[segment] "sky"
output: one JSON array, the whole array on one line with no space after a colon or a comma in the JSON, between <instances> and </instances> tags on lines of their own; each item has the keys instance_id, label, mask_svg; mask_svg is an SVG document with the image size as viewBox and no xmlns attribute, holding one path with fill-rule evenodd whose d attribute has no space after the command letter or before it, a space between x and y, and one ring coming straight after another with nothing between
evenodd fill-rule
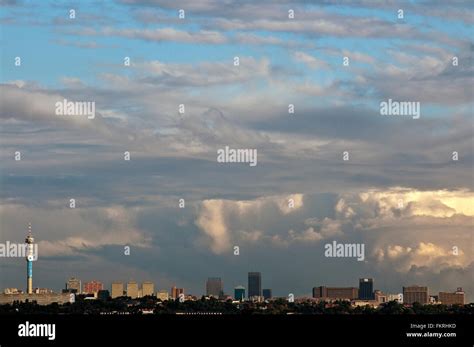
<instances>
[{"instance_id":1,"label":"sky","mask_svg":"<svg viewBox=\"0 0 474 347\"><path fill-rule=\"evenodd\" d=\"M69 277L103 281L108 289L112 281L153 281L157 290L183 286L188 294L202 295L207 277L221 277L228 295L237 284L247 286L247 272L261 271L263 288L271 288L275 296L309 296L314 286L357 286L359 277L374 277L374 288L397 294L408 284L428 285L431 294L463 287L470 301L474 300L473 185L473 42L474 4L469 1L299 1L193 0L41 1L1 0L0 25L1 52L0 89L0 242L23 242L30 222L40 256L33 266L34 286L61 289ZM25 287L25 259L2 258L0 264L0 287ZM365 259L325 257L325 245L332 242L365 244ZM224 148L257 149L259 164L217 162L217 150ZM64 100L95 102L95 117L57 114L55 104ZM420 119L407 115L381 115L380 104L389 100L420 103Z\"/></svg>"}]
</instances>

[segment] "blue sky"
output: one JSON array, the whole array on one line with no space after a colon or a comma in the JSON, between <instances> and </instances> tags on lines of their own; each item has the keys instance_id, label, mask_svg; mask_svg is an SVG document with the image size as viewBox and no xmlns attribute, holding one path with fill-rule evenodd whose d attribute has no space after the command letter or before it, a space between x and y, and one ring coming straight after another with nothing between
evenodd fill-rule
<instances>
[{"instance_id":1,"label":"blue sky","mask_svg":"<svg viewBox=\"0 0 474 347\"><path fill-rule=\"evenodd\" d=\"M17 56L23 57L23 65L20 70L11 64L2 64L2 78L8 80L21 78L40 81L50 87L57 88L61 86L60 81L62 76L74 74L91 83L96 82L96 75L100 72L116 71L113 66L122 65L123 57L130 56L136 61L151 60L159 60L168 63L190 63L195 64L201 61L223 61L237 55L257 57L271 55L273 61L279 64L292 65L291 52L284 48L268 45L264 47L233 43L217 45L184 43L171 41L156 42L112 36L101 36L75 35L82 30L87 29L99 31L105 27L142 30L172 27L177 30L196 32L208 24L207 20L213 20L212 13L203 13L188 11L186 19L176 21L177 9L162 9L152 6L132 6L106 1L100 4L95 1L83 1L79 6L65 2L40 4L26 1L22 5L2 7L2 19L9 25L3 25L2 57L3 61L11 61ZM401 40L396 37L369 39L355 35L348 37L309 34L305 35L296 35L290 32L273 33L267 30L252 30L251 33L264 37L274 36L284 41L305 43L314 47L302 50L323 59L336 66L340 64L341 56L324 54L320 49L327 47L343 50L355 50L386 62L393 63L393 58L386 51L406 42L414 44L424 43L417 36L407 40ZM417 31L441 33L452 36L459 40L468 40L472 32L464 23L455 21L429 20L419 12L412 13L405 9L407 18L402 22L396 19L396 5L373 9L354 6L327 6L323 5L303 6L297 4L293 6L285 5L278 6L282 11L286 8L295 8L297 18L300 12L323 11L329 15L355 17L364 19L368 17L413 28ZM334 69L329 73L315 71L305 77L317 81L328 77L350 79L352 74L342 69ZM170 21L174 19L175 24L171 27L168 22L145 23L136 17L144 13L149 15L158 14ZM87 49L76 47L65 46L66 43L98 45L98 49ZM223 34L229 38L235 36L239 31L229 30ZM401 2L399 7L414 6L415 2ZM69 19L69 12L73 8L76 12L76 19ZM459 52L454 42L451 48L454 53ZM263 10L273 5L262 5ZM31 52L35 53L35 58L31 60ZM434 41L433 46L443 46Z\"/></svg>"},{"instance_id":2,"label":"blue sky","mask_svg":"<svg viewBox=\"0 0 474 347\"><path fill-rule=\"evenodd\" d=\"M456 1L449 4L436 1L321 1L309 6L306 1L200 1L129 0L75 2L3 0L1 10L1 114L0 241L21 242L29 221L40 244L35 286L58 288L69 276L105 281L154 280L159 288L181 285L190 293L202 294L206 277L222 276L226 292L245 282L247 271L263 271L264 287L271 287L275 295L308 295L315 285L356 285L359 277L374 277L378 289L397 294L405 284L427 284L434 292L464 287L472 299L474 262L472 245L473 93L472 41L473 5L467 1ZM324 258L324 245L331 241L365 243L366 261ZM258 165L218 164L215 151L225 147L258 149ZM388 99L421 103L421 119L380 115L380 103ZM64 100L96 102L96 117L92 121L80 115L68 117L55 114L55 102ZM0 265L0 286L24 286L24 262L5 258ZM231 251L236 244L242 249L238 258ZM404 20L397 20L397 9L404 9ZM125 245L133 248L130 257L123 254ZM75 209L68 208L71 197L78 201ZM295 104L295 114L288 115L288 104ZM15 151L22 152L22 161L13 160ZM131 161L123 161L124 151L131 152ZM185 9L185 19L178 19L178 9ZM288 9L295 9L295 19L288 19ZM350 161L341 160L344 151L350 152ZM177 206L181 197L187 202L183 210ZM241 59L238 68L232 64L235 55ZM296 207L288 209L289 198L297 202ZM454 246L462 248L458 256L451 253ZM187 108L183 115L177 111L181 103ZM69 19L70 8L76 11L76 19ZM21 57L21 66L13 65L16 56ZM131 66L124 66L124 57L131 58ZM459 160L451 160L454 151L459 153ZM346 55L350 60L349 66L342 66Z\"/></svg>"}]
</instances>

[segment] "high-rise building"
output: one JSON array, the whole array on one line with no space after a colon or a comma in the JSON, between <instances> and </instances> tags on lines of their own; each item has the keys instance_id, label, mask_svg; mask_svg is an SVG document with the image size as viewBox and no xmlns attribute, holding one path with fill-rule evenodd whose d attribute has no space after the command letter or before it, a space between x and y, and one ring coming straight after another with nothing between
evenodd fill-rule
<instances>
[{"instance_id":1,"label":"high-rise building","mask_svg":"<svg viewBox=\"0 0 474 347\"><path fill-rule=\"evenodd\" d=\"M388 301L388 299L387 295L380 290L374 290L374 299L378 304L384 303ZM359 290L359 297L360 301L364 301L371 300L373 299L360 299L361 295L360 292L360 288Z\"/></svg>"},{"instance_id":2,"label":"high-rise building","mask_svg":"<svg viewBox=\"0 0 474 347\"><path fill-rule=\"evenodd\" d=\"M139 297L139 293L138 284L136 281L129 281L127 284L127 296L131 298L137 298Z\"/></svg>"},{"instance_id":3,"label":"high-rise building","mask_svg":"<svg viewBox=\"0 0 474 347\"><path fill-rule=\"evenodd\" d=\"M416 302L423 304L427 304L429 302L429 298L428 287L424 286L418 286L414 285L414 286L403 287L403 297L404 303L411 304L415 303Z\"/></svg>"},{"instance_id":4,"label":"high-rise building","mask_svg":"<svg viewBox=\"0 0 474 347\"><path fill-rule=\"evenodd\" d=\"M33 288L32 267L32 263L34 259L35 261L34 250L34 238L32 237L31 224L31 222L28 227L28 234L26 238L25 237L26 249L27 273L27 294L32 294L33 292Z\"/></svg>"},{"instance_id":5,"label":"high-rise building","mask_svg":"<svg viewBox=\"0 0 474 347\"><path fill-rule=\"evenodd\" d=\"M212 296L216 298L223 296L223 282L221 278L217 277L211 277L213 278L208 278L206 282L206 295L208 296Z\"/></svg>"},{"instance_id":6,"label":"high-rise building","mask_svg":"<svg viewBox=\"0 0 474 347\"><path fill-rule=\"evenodd\" d=\"M442 304L449 305L456 305L454 304L460 305L464 305L465 303L465 294L462 288L457 288L457 291L453 293L447 292L439 292L439 300Z\"/></svg>"},{"instance_id":7,"label":"high-rise building","mask_svg":"<svg viewBox=\"0 0 474 347\"><path fill-rule=\"evenodd\" d=\"M329 287L322 286L318 287L313 287L313 298L328 299L344 299L353 300L358 298L358 288L352 287Z\"/></svg>"},{"instance_id":8,"label":"high-rise building","mask_svg":"<svg viewBox=\"0 0 474 347\"><path fill-rule=\"evenodd\" d=\"M148 282L148 281L142 283L142 296L152 296L154 293L154 283L152 282Z\"/></svg>"},{"instance_id":9,"label":"high-rise building","mask_svg":"<svg viewBox=\"0 0 474 347\"><path fill-rule=\"evenodd\" d=\"M178 288L175 286L174 285L171 289L171 295L172 299L176 299L179 298L180 294L183 294L184 296L184 288Z\"/></svg>"},{"instance_id":10,"label":"high-rise building","mask_svg":"<svg viewBox=\"0 0 474 347\"><path fill-rule=\"evenodd\" d=\"M261 272L249 272L248 275L248 298L261 297L262 295L261 276Z\"/></svg>"},{"instance_id":11,"label":"high-rise building","mask_svg":"<svg viewBox=\"0 0 474 347\"><path fill-rule=\"evenodd\" d=\"M124 295L124 286L122 282L115 282L113 283L112 284L112 292L111 297L114 298L120 297Z\"/></svg>"},{"instance_id":12,"label":"high-rise building","mask_svg":"<svg viewBox=\"0 0 474 347\"><path fill-rule=\"evenodd\" d=\"M234 288L234 296L235 300L242 301L245 299L245 287L242 286L238 286Z\"/></svg>"},{"instance_id":13,"label":"high-rise building","mask_svg":"<svg viewBox=\"0 0 474 347\"><path fill-rule=\"evenodd\" d=\"M373 300L375 299L374 295L373 284L373 279L371 278L363 278L359 279L359 299L362 300Z\"/></svg>"},{"instance_id":14,"label":"high-rise building","mask_svg":"<svg viewBox=\"0 0 474 347\"><path fill-rule=\"evenodd\" d=\"M74 277L72 277L67 281L66 286L66 290L67 290L72 293L82 294L81 293L81 280Z\"/></svg>"},{"instance_id":15,"label":"high-rise building","mask_svg":"<svg viewBox=\"0 0 474 347\"><path fill-rule=\"evenodd\" d=\"M262 290L263 296L265 300L273 298L272 297L272 290L270 289L264 289Z\"/></svg>"},{"instance_id":16,"label":"high-rise building","mask_svg":"<svg viewBox=\"0 0 474 347\"><path fill-rule=\"evenodd\" d=\"M160 301L165 301L169 299L169 294L167 290L160 290L161 291L158 291L156 296L158 297L156 298L162 300Z\"/></svg>"},{"instance_id":17,"label":"high-rise building","mask_svg":"<svg viewBox=\"0 0 474 347\"><path fill-rule=\"evenodd\" d=\"M103 290L103 285L101 282L97 281L88 281L90 282L85 282L83 286L83 293L88 294L95 294L102 290Z\"/></svg>"}]
</instances>

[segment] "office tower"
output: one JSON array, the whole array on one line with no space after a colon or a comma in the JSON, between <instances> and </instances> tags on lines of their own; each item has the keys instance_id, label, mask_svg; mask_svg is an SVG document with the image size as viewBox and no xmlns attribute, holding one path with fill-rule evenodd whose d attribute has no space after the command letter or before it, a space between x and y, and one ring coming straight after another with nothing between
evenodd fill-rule
<instances>
[{"instance_id":1,"label":"office tower","mask_svg":"<svg viewBox=\"0 0 474 347\"><path fill-rule=\"evenodd\" d=\"M238 286L234 288L234 296L235 300L242 301L245 299L245 287L242 286Z\"/></svg>"},{"instance_id":2,"label":"office tower","mask_svg":"<svg viewBox=\"0 0 474 347\"><path fill-rule=\"evenodd\" d=\"M66 286L66 290L72 293L74 293L81 294L81 280L78 279L74 277L72 277L67 281Z\"/></svg>"},{"instance_id":3,"label":"office tower","mask_svg":"<svg viewBox=\"0 0 474 347\"><path fill-rule=\"evenodd\" d=\"M427 304L429 300L428 288L425 286L411 286L407 287L403 287L403 297L404 303L411 304L415 303L416 302L423 304Z\"/></svg>"},{"instance_id":4,"label":"office tower","mask_svg":"<svg viewBox=\"0 0 474 347\"><path fill-rule=\"evenodd\" d=\"M358 288L352 287L329 287L322 286L318 287L313 287L313 298L328 299L347 299L352 300L358 298Z\"/></svg>"},{"instance_id":5,"label":"office tower","mask_svg":"<svg viewBox=\"0 0 474 347\"><path fill-rule=\"evenodd\" d=\"M223 282L221 278L217 277L211 277L213 278L208 278L206 282L206 294L207 296L211 296L217 298L221 297L223 294Z\"/></svg>"},{"instance_id":6,"label":"office tower","mask_svg":"<svg viewBox=\"0 0 474 347\"><path fill-rule=\"evenodd\" d=\"M160 290L159 292L158 290L156 297L157 295L157 299L161 299L159 300L163 301L169 300L169 294L167 290Z\"/></svg>"},{"instance_id":7,"label":"office tower","mask_svg":"<svg viewBox=\"0 0 474 347\"><path fill-rule=\"evenodd\" d=\"M134 281L131 281L127 283L127 296L131 298L138 298L139 296L138 283Z\"/></svg>"},{"instance_id":8,"label":"office tower","mask_svg":"<svg viewBox=\"0 0 474 347\"><path fill-rule=\"evenodd\" d=\"M27 294L32 294L33 292L33 288L32 267L32 263L35 258L34 253L34 238L32 237L31 224L31 222L28 227L28 234L25 240L26 246L26 250L27 272Z\"/></svg>"},{"instance_id":9,"label":"office tower","mask_svg":"<svg viewBox=\"0 0 474 347\"><path fill-rule=\"evenodd\" d=\"M373 295L374 293L374 299L378 304L387 302L387 295L380 290L374 290ZM362 300L368 300L366 299L360 299L361 295L360 292L360 288L359 291L359 299Z\"/></svg>"},{"instance_id":10,"label":"office tower","mask_svg":"<svg viewBox=\"0 0 474 347\"><path fill-rule=\"evenodd\" d=\"M264 289L262 290L263 296L265 300L273 298L272 297L272 290L270 289Z\"/></svg>"},{"instance_id":11,"label":"office tower","mask_svg":"<svg viewBox=\"0 0 474 347\"><path fill-rule=\"evenodd\" d=\"M102 290L103 290L103 285L101 282L97 281L88 281L90 282L85 282L83 288L83 293L88 294L95 294Z\"/></svg>"},{"instance_id":12,"label":"office tower","mask_svg":"<svg viewBox=\"0 0 474 347\"><path fill-rule=\"evenodd\" d=\"M456 305L454 304L460 305L464 305L465 303L465 294L462 288L457 288L457 291L453 293L447 292L439 292L439 300L441 304L450 305Z\"/></svg>"},{"instance_id":13,"label":"office tower","mask_svg":"<svg viewBox=\"0 0 474 347\"><path fill-rule=\"evenodd\" d=\"M180 297L179 296L180 294L184 294L184 289L182 288L178 288L175 286L174 285L171 289L171 295L172 299L176 299Z\"/></svg>"},{"instance_id":14,"label":"office tower","mask_svg":"<svg viewBox=\"0 0 474 347\"><path fill-rule=\"evenodd\" d=\"M111 293L112 298L115 298L120 297L124 295L124 286L122 282L116 282L112 283L112 295Z\"/></svg>"},{"instance_id":15,"label":"office tower","mask_svg":"<svg viewBox=\"0 0 474 347\"><path fill-rule=\"evenodd\" d=\"M260 297L262 296L261 277L261 273L259 272L249 272L248 275L248 297L251 298L256 297Z\"/></svg>"},{"instance_id":16,"label":"office tower","mask_svg":"<svg viewBox=\"0 0 474 347\"><path fill-rule=\"evenodd\" d=\"M374 300L373 279L371 278L362 278L360 279L359 280L359 299L364 300Z\"/></svg>"},{"instance_id":17,"label":"office tower","mask_svg":"<svg viewBox=\"0 0 474 347\"><path fill-rule=\"evenodd\" d=\"M172 299L176 299L177 295L177 288L178 287L175 286L171 287L171 297Z\"/></svg>"},{"instance_id":18,"label":"office tower","mask_svg":"<svg viewBox=\"0 0 474 347\"><path fill-rule=\"evenodd\" d=\"M142 283L142 296L152 296L154 293L154 283L152 282L148 282L148 281Z\"/></svg>"}]
</instances>

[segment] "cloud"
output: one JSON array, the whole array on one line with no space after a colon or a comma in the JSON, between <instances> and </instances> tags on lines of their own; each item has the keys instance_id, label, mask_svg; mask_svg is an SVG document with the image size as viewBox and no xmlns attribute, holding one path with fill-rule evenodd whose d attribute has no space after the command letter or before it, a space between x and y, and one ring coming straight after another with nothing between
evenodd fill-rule
<instances>
[{"instance_id":1,"label":"cloud","mask_svg":"<svg viewBox=\"0 0 474 347\"><path fill-rule=\"evenodd\" d=\"M467 267L472 261L472 257L466 255L463 250L456 250L456 255L453 249L442 245L437 245L431 242L420 242L410 247L406 247L399 245L389 245L384 248L378 249L376 255L378 262L378 266L386 268L390 268L398 272L406 273L415 267L418 268L425 268L437 272L444 268L461 267Z\"/></svg>"},{"instance_id":2,"label":"cloud","mask_svg":"<svg viewBox=\"0 0 474 347\"><path fill-rule=\"evenodd\" d=\"M282 216L290 213L303 207L303 195L299 194L285 196L273 196L260 198L253 200L244 200L238 201L213 199L204 201L200 204L197 218L195 223L199 228L208 238L210 242L210 247L213 252L217 254L222 254L230 249L233 242L238 242L239 237L246 241L255 242L261 240L263 232L258 229L258 225L252 225L252 221L258 223L259 216L269 213ZM243 228L250 223L252 227L249 231ZM289 204L289 199L292 199L291 206Z\"/></svg>"},{"instance_id":3,"label":"cloud","mask_svg":"<svg viewBox=\"0 0 474 347\"><path fill-rule=\"evenodd\" d=\"M472 203L474 196L469 190L458 190L420 191L415 189L395 187L387 190L371 190L355 194L343 194L336 205L336 219L351 226L355 234L359 233L371 251L374 268L393 269L401 273L407 273L416 268L418 272L429 273L437 273L444 268L466 268L474 261L474 257L468 245L472 242L471 230L474 213Z\"/></svg>"},{"instance_id":4,"label":"cloud","mask_svg":"<svg viewBox=\"0 0 474 347\"><path fill-rule=\"evenodd\" d=\"M258 12L259 6L252 1L238 0L228 0L224 2L215 0L204 0L199 2L188 0L180 0L171 4L165 0L121 0L122 3L130 5L143 5L157 7L164 9L172 9L181 8L189 10L193 13L203 16L218 16L236 18L259 18ZM470 13L472 6L466 2L444 3L435 0L416 3L403 3L403 8L406 13L414 13L419 16L427 18L432 17L440 17L444 20L455 21L461 20L466 24L473 23L473 19ZM310 11L300 6L309 3L305 0L295 1L289 1L281 0L281 1L265 3L267 18L280 18L287 13L288 8L296 9L296 18L310 18L313 13L324 13L320 8L326 8L331 10L335 7L340 7L341 3L338 1L329 0L318 3L318 10ZM375 2L371 0L360 0L352 1L348 0L343 3L343 7L367 8L373 10L384 10L396 14L395 7L396 9L400 2L394 1ZM326 14L332 13L327 10Z\"/></svg>"},{"instance_id":5,"label":"cloud","mask_svg":"<svg viewBox=\"0 0 474 347\"><path fill-rule=\"evenodd\" d=\"M165 85L169 87L173 86L177 87L182 86L188 87L197 86L202 86L206 87L217 85L241 83L249 80L268 77L271 72L269 59L263 58L258 60L251 57L239 57L240 66L236 67L233 63L233 58L229 58L228 62L204 62L197 64L173 64L153 61L134 64L138 71L147 75L140 80L146 83Z\"/></svg>"},{"instance_id":6,"label":"cloud","mask_svg":"<svg viewBox=\"0 0 474 347\"><path fill-rule=\"evenodd\" d=\"M117 29L110 27L106 27L99 31L92 29L84 29L74 33L85 36L111 36L122 37L132 39L137 39L154 42L163 42L167 41L188 43L215 44L222 44L227 42L228 40L225 35L217 31L203 30L194 32L179 30L170 27L166 28L148 29Z\"/></svg>"},{"instance_id":7,"label":"cloud","mask_svg":"<svg viewBox=\"0 0 474 347\"><path fill-rule=\"evenodd\" d=\"M288 234L287 244L295 241L306 242L317 242L326 239L337 237L343 235L342 228L342 223L343 222L326 217L324 219L320 220L313 218L305 220L305 224L313 225L299 233L292 230L289 231ZM283 241L280 237L278 241Z\"/></svg>"},{"instance_id":8,"label":"cloud","mask_svg":"<svg viewBox=\"0 0 474 347\"><path fill-rule=\"evenodd\" d=\"M355 51L343 50L341 52L343 56L346 56L350 58L350 60L351 60L368 64L373 64L375 63L375 59L371 56L370 55Z\"/></svg>"},{"instance_id":9,"label":"cloud","mask_svg":"<svg viewBox=\"0 0 474 347\"><path fill-rule=\"evenodd\" d=\"M102 233L95 235L89 235L89 237L83 237L79 236L69 237L65 239L54 241L42 241L38 242L38 247L40 255L44 257L73 256L77 256L84 252L101 249L106 246L125 246L145 248L150 246L148 245L149 239L143 237L143 236L138 230L128 230L124 231L118 231L106 233Z\"/></svg>"},{"instance_id":10,"label":"cloud","mask_svg":"<svg viewBox=\"0 0 474 347\"><path fill-rule=\"evenodd\" d=\"M84 97L83 93L76 93L72 90L56 91L47 89L28 82L19 80L10 82L4 84L0 84L0 102L2 106L0 113L0 118L6 121L27 122L29 127L47 126L56 128L64 131L78 129L86 129L91 133L112 139L117 131L117 125L106 121L101 116L101 108L95 97L91 93ZM95 118L89 120L88 115L60 115L56 114L56 103L63 103L65 99L69 102L93 102L96 104L95 109ZM75 90L85 90L85 85L79 78L66 78L61 79L68 87L80 88Z\"/></svg>"},{"instance_id":11,"label":"cloud","mask_svg":"<svg viewBox=\"0 0 474 347\"><path fill-rule=\"evenodd\" d=\"M474 216L474 206L472 205L473 193L467 190L446 191L448 190L430 191L420 191L412 189L400 187L396 187L384 191L376 190L360 193L358 197L362 206L369 205L375 207L373 217L392 218L397 216L395 210L400 210L403 216L424 216L440 218L451 217L456 214L461 214L467 216ZM339 209L341 213L347 213L348 207ZM358 214L356 209L357 213L351 213L351 215Z\"/></svg>"},{"instance_id":12,"label":"cloud","mask_svg":"<svg viewBox=\"0 0 474 347\"><path fill-rule=\"evenodd\" d=\"M59 116L55 114L56 107L55 106L56 102L64 100L64 96L59 94L41 90L30 90L26 82L19 81L14 84L4 84L0 85L0 102L2 105L0 116L5 119L12 118L19 120L32 121L52 121L72 124L75 125L86 125L92 123L85 117L71 117L67 118Z\"/></svg>"},{"instance_id":13,"label":"cloud","mask_svg":"<svg viewBox=\"0 0 474 347\"><path fill-rule=\"evenodd\" d=\"M296 61L304 63L309 67L312 69L328 69L329 65L324 61L319 59L304 52L298 51L293 53L293 57Z\"/></svg>"},{"instance_id":14,"label":"cloud","mask_svg":"<svg viewBox=\"0 0 474 347\"><path fill-rule=\"evenodd\" d=\"M317 12L307 13L303 16L296 14L297 19L291 20L283 17L281 20L267 19L248 20L236 19L229 19L219 18L207 26L229 31L234 30L258 30L274 32L285 32L324 36L347 37L363 37L370 38L393 37L410 39L421 38L425 36L412 26L408 25L401 26L394 23L375 18L360 17L352 16L331 15L327 13Z\"/></svg>"},{"instance_id":15,"label":"cloud","mask_svg":"<svg viewBox=\"0 0 474 347\"><path fill-rule=\"evenodd\" d=\"M58 45L69 46L78 48L91 49L104 48L104 46L102 46L96 42L94 41L81 42L75 41L70 41L61 39L54 42L58 44Z\"/></svg>"},{"instance_id":16,"label":"cloud","mask_svg":"<svg viewBox=\"0 0 474 347\"><path fill-rule=\"evenodd\" d=\"M304 198L303 194L294 194L286 197L287 198L278 199L278 205L280 209L283 214L288 214L298 210L299 209L303 207L304 203L303 197Z\"/></svg>"},{"instance_id":17,"label":"cloud","mask_svg":"<svg viewBox=\"0 0 474 347\"><path fill-rule=\"evenodd\" d=\"M18 204L0 204L0 213L5 219L6 231L2 233L2 239L14 240L18 238L17 230L21 227L25 214L32 223L34 235L38 244L39 258L43 257L50 258L67 256L74 257L87 255L91 251L100 250L107 246L127 246L143 248L149 247L151 243L151 237L134 226L136 210L132 212L122 206L94 207L87 207L88 202L79 198L77 203L81 205L73 209L65 207L65 203L60 201L53 201L45 202L41 207L29 206Z\"/></svg>"},{"instance_id":18,"label":"cloud","mask_svg":"<svg viewBox=\"0 0 474 347\"><path fill-rule=\"evenodd\" d=\"M389 51L391 59L387 63L376 64L374 70L366 75L364 79L359 81L357 88L374 88L376 95L382 98L390 98L398 100L415 100L430 105L434 104L441 105L453 105L470 104L472 100L472 91L467 86L472 83L474 68L469 62L472 48L470 43L460 45L455 54L449 53L445 50L435 50L422 47L415 49L416 54L397 51ZM453 57L458 57L458 66L453 65ZM439 85L449 85L449 88L440 89ZM397 88L400 84L404 84L404 88Z\"/></svg>"},{"instance_id":19,"label":"cloud","mask_svg":"<svg viewBox=\"0 0 474 347\"><path fill-rule=\"evenodd\" d=\"M290 228L286 230L274 226L281 224L287 212L281 210L276 215L271 213L272 206L281 206L287 197L268 197L245 201L215 200L207 200L202 204L196 224L211 240L210 247L217 255L229 250L233 242L238 245L242 240L260 244L264 243L287 247L296 242L312 243L327 239L335 239L350 240L360 236L368 246L375 266L393 266L399 271L407 272L414 266L435 269L446 267L460 266L464 267L474 260L473 255L467 252L465 245L470 236L469 231L474 213L471 204L474 195L467 190L451 191L419 191L407 188L394 188L384 191L371 190L355 194L341 194L334 206L334 217L315 218L311 217L304 219L305 228L301 228L301 220L290 221ZM258 216L268 216L269 212L273 216L272 227L262 228ZM302 204L299 208L298 217L313 213ZM447 225L455 225L451 237L444 232ZM459 255L453 255L453 244L459 248Z\"/></svg>"},{"instance_id":20,"label":"cloud","mask_svg":"<svg viewBox=\"0 0 474 347\"><path fill-rule=\"evenodd\" d=\"M226 203L224 201L214 200L207 200L202 202L202 209L196 221L196 225L211 239L211 249L215 254L220 254L229 249L231 245L230 242L230 236L225 222L225 218L223 215L223 207Z\"/></svg>"},{"instance_id":21,"label":"cloud","mask_svg":"<svg viewBox=\"0 0 474 347\"><path fill-rule=\"evenodd\" d=\"M291 43L289 43L277 37L271 36L264 36L248 33L237 33L235 36L235 40L239 43L243 44L260 45L291 45Z\"/></svg>"}]
</instances>

